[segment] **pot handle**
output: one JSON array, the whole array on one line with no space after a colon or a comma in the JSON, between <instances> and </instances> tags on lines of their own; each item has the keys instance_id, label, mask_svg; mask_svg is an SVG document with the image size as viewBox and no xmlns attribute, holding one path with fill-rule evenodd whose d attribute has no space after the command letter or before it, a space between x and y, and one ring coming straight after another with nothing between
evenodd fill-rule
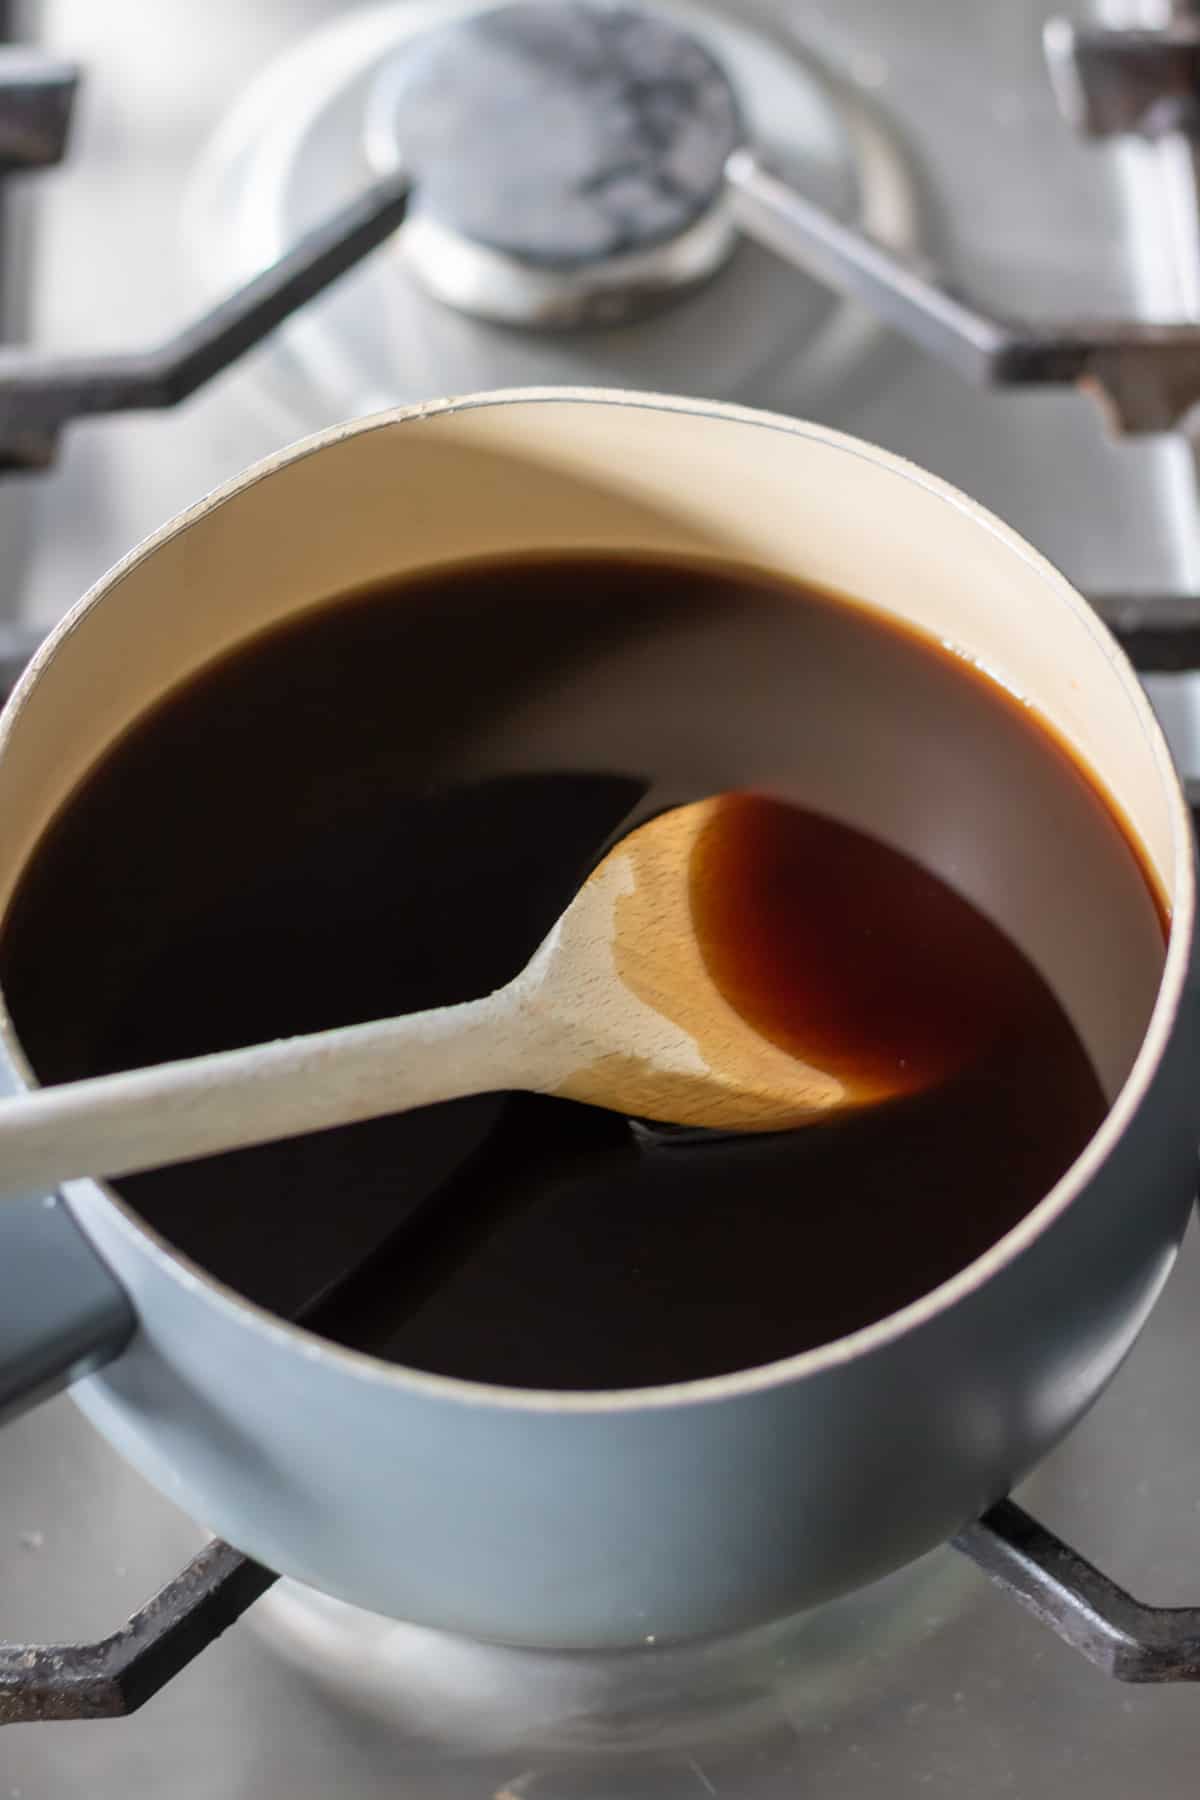
<instances>
[{"instance_id":1,"label":"pot handle","mask_svg":"<svg viewBox=\"0 0 1200 1800\"><path fill-rule=\"evenodd\" d=\"M86 1237L60 1196L52 1194L6 1200L0 1207L0 1422L7 1420L110 1360L126 1346L137 1320L130 1299Z\"/></svg>"}]
</instances>

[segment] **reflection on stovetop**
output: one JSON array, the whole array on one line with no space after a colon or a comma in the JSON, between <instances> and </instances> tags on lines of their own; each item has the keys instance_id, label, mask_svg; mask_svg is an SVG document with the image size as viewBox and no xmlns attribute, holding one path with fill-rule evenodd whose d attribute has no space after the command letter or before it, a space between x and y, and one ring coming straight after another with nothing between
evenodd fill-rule
<instances>
[{"instance_id":1,"label":"reflection on stovetop","mask_svg":"<svg viewBox=\"0 0 1200 1800\"><path fill-rule=\"evenodd\" d=\"M975 1585L962 1559L946 1549L871 1588L811 1613L713 1641L596 1654L528 1650L478 1643L369 1614L287 1581L271 1591L248 1616L246 1627L339 1701L430 1753L485 1755L542 1764L620 1759L628 1766L690 1756L730 1757L767 1744L778 1731L825 1730L844 1709L885 1693L901 1674L909 1652L959 1611Z\"/></svg>"}]
</instances>

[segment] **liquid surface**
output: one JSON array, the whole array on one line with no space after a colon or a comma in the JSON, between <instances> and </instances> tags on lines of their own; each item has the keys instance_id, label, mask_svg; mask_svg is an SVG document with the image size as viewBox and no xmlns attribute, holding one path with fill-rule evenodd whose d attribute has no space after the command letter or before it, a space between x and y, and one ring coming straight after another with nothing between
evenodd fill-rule
<instances>
[{"instance_id":1,"label":"liquid surface","mask_svg":"<svg viewBox=\"0 0 1200 1800\"><path fill-rule=\"evenodd\" d=\"M1134 854L1106 807L1067 756L1004 695L935 647L826 596L728 569L581 558L466 567L353 596L262 637L178 690L134 728L76 793L39 847L0 933L0 976L18 1032L41 1079L60 1080L453 1001L481 994L515 974L614 836L659 807L734 788L777 794L806 808L781 836L769 799L730 812L698 905L708 956L749 1017L783 1042L797 1007L821 1020L831 1051L879 1074L901 1055L938 1078L929 1090L817 1130L696 1145L562 1100L487 1096L123 1180L120 1190L165 1237L238 1290L341 1341L441 1373L547 1389L639 1386L769 1362L884 1316L959 1270L1013 1225L1067 1167L1104 1115L1096 1056L1114 1080L1136 1052L1162 965L1162 926ZM1097 1003L1091 1055L1033 964L1008 936L931 871L951 865L958 886L994 892L997 917L1057 921ZM869 934L882 919L910 952L885 995ZM916 859L884 847L864 806Z\"/></svg>"},{"instance_id":2,"label":"liquid surface","mask_svg":"<svg viewBox=\"0 0 1200 1800\"><path fill-rule=\"evenodd\" d=\"M765 1039L841 1079L855 1102L924 1091L982 1065L1017 1072L1032 1057L1024 1078L1031 1090L1053 1070L1071 1066L1073 1034L1050 989L1006 934L926 867L860 831L766 795L725 795L693 848L688 871L690 908L705 967L722 995Z\"/></svg>"}]
</instances>

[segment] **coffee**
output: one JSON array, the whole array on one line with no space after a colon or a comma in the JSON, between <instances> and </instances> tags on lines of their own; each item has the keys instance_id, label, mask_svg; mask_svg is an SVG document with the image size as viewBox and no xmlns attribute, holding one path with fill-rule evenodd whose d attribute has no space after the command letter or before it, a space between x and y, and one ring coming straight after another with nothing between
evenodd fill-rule
<instances>
[{"instance_id":1,"label":"coffee","mask_svg":"<svg viewBox=\"0 0 1200 1800\"><path fill-rule=\"evenodd\" d=\"M257 638L195 676L135 725L76 790L30 861L0 936L0 975L16 1027L40 1080L55 1081L468 998L503 983L523 964L603 847L657 806L741 788L717 866L697 874L696 915L714 976L775 1042L802 1013L835 1052L875 1081L904 1060L913 1091L837 1123L759 1139L704 1141L550 1099L490 1096L122 1180L120 1192L166 1238L240 1292L343 1341L427 1370L519 1386L610 1389L684 1379L775 1360L884 1316L954 1273L1015 1224L1067 1168L1095 1129L1147 1022L1164 952L1164 920L1136 852L1112 810L1060 744L1006 692L942 647L839 598L735 567L579 554L442 569L336 600ZM1122 966L1094 974L1121 985L1121 1043L1097 1059L1005 915L1031 915L1029 885L1043 884L1047 907L1115 921ZM1002 796L1018 794L1030 817L1029 867L998 857ZM901 841L889 842L849 814L864 794ZM997 918L965 895L995 885Z\"/></svg>"}]
</instances>

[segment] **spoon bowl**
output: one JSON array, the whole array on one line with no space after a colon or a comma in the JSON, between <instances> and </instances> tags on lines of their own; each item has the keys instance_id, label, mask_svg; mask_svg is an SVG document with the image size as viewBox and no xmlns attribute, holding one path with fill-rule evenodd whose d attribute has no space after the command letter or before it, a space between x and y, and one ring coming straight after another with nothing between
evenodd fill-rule
<instances>
[{"instance_id":1,"label":"spoon bowl","mask_svg":"<svg viewBox=\"0 0 1200 1800\"><path fill-rule=\"evenodd\" d=\"M556 1051L575 1064L563 1081L529 1081L531 1087L659 1122L724 1130L766 1131L790 1128L822 1116L848 1099L846 1087L836 1076L774 1045L740 1014L713 979L696 927L691 878L697 846L719 817L724 798L718 797L671 809L640 826L611 849L579 891L515 985L529 984L529 1006L552 1022Z\"/></svg>"}]
</instances>

